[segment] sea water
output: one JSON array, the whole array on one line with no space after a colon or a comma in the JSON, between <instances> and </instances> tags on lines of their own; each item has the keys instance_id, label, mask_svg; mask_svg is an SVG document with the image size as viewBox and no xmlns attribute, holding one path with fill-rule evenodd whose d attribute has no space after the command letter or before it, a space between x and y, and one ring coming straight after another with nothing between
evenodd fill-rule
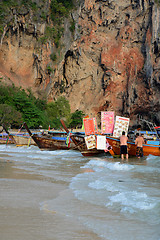
<instances>
[{"instance_id":1,"label":"sea water","mask_svg":"<svg viewBox=\"0 0 160 240\"><path fill-rule=\"evenodd\" d=\"M150 155L141 160L134 158L129 160L129 162L123 162L119 159L115 159L108 155L101 157L92 157L88 158L84 157L77 151L41 151L35 146L18 148L13 145L0 145L0 226L1 240L37 239L50 240L68 239L121 240L160 240L160 157Z\"/></svg>"}]
</instances>

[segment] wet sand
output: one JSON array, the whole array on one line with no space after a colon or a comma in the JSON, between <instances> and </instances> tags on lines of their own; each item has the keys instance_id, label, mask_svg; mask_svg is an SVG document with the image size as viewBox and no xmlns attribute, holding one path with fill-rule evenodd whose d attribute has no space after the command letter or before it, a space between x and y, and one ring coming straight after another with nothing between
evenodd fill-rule
<instances>
[{"instance_id":1,"label":"wet sand","mask_svg":"<svg viewBox=\"0 0 160 240\"><path fill-rule=\"evenodd\" d=\"M65 198L67 202L73 192L68 188L68 184L64 182L53 182L53 180L40 175L41 174L28 174L27 171L19 169L17 165L15 166L14 162L10 161L3 161L1 158L0 163L0 227L0 239L3 240L64 240L78 239L77 240L83 239L90 240L101 240L98 236L92 232L88 231L80 222L73 218L62 213L54 203L54 209L49 210L48 206L45 201L53 200L63 195L63 202ZM2 159L3 155L1 155Z\"/></svg>"}]
</instances>

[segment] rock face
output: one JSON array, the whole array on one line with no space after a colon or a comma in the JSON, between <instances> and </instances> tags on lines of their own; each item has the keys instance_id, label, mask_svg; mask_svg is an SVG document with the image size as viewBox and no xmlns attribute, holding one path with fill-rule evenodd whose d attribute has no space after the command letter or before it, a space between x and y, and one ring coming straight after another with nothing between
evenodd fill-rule
<instances>
[{"instance_id":1,"label":"rock face","mask_svg":"<svg viewBox=\"0 0 160 240\"><path fill-rule=\"evenodd\" d=\"M28 11L25 7L17 10L11 8L10 15L10 20L12 24L10 23L4 27L4 31L1 37L0 54L0 72L1 80L8 84L13 83L17 86L21 86L25 89L30 88L35 92L37 89L37 87L42 90L44 88L45 90L49 77L46 71L46 67L49 62L49 56L51 53L50 49L45 46L39 46L38 41L39 38L44 35L45 27L45 23L38 23L34 24L32 21L33 17L33 11ZM43 82L43 85L40 84Z\"/></svg>"},{"instance_id":2,"label":"rock face","mask_svg":"<svg viewBox=\"0 0 160 240\"><path fill-rule=\"evenodd\" d=\"M71 41L73 37L69 29L70 25L69 22L70 18L65 19L65 23L61 26L64 27L64 36L61 37L63 47L57 48L51 32L54 28L53 21L51 20L50 11L51 0L43 1L45 0L40 0L30 1L31 5L36 6L36 12L28 6L20 4L19 0L16 0L17 7L8 7L7 12L8 18L5 19L3 32L0 43L0 74L1 82L5 82L7 84L11 84L13 83L17 86L25 89L30 88L35 94L37 96L41 95L42 93L48 95L51 83L54 78L54 72L65 53L71 45ZM57 52L58 52L59 59L55 57ZM52 59L51 55L56 58Z\"/></svg>"},{"instance_id":3,"label":"rock face","mask_svg":"<svg viewBox=\"0 0 160 240\"><path fill-rule=\"evenodd\" d=\"M100 115L100 111L105 110L115 111L116 115L128 116L134 121L138 114L142 115L145 119L149 119L159 123L160 119L160 79L159 70L160 66L159 43L159 39L158 35L159 29L159 9L152 1L138 0L133 1L123 0L119 1L101 0L97 1L93 0L85 0L80 12L78 22L79 32L76 36L71 48L67 51L63 63L54 80L57 84L63 86L63 95L69 99L73 110L80 109L91 116ZM50 94L51 99L55 94L59 94L59 89L53 88Z\"/></svg>"},{"instance_id":4,"label":"rock face","mask_svg":"<svg viewBox=\"0 0 160 240\"><path fill-rule=\"evenodd\" d=\"M49 62L49 56L52 50L50 46L43 46L41 56L34 53L35 49L36 40L33 35L24 33L20 36L14 34L5 40L0 54L0 69L1 75L9 77L14 83L19 84L26 88L29 87L44 90L48 93L48 100L51 101L61 95L65 96L69 100L71 107L71 111L80 110L92 117L96 116L99 120L101 111L115 111L116 115L129 117L132 119L131 124L135 124L136 118L139 115L158 124L160 123L160 44L159 36L160 30L160 8L151 0L85 0L72 16L76 24L74 39L71 43L68 41L67 46L63 50L64 56L55 67L54 75L50 76L45 72L45 68ZM64 37L68 36L66 30ZM23 38L22 44L19 40ZM41 25L41 35L43 33ZM25 45L26 42L30 43Z\"/></svg>"}]
</instances>

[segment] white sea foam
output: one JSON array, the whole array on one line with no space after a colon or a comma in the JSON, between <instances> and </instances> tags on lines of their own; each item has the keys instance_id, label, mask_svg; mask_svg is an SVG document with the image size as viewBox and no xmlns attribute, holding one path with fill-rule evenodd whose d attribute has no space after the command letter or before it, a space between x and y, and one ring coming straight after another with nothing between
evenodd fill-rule
<instances>
[{"instance_id":1,"label":"white sea foam","mask_svg":"<svg viewBox=\"0 0 160 240\"><path fill-rule=\"evenodd\" d=\"M111 192L117 192L118 190L118 188L113 184L115 183L102 181L101 180L97 180L94 182L89 183L89 185L88 185L90 188L99 190L104 189Z\"/></svg>"},{"instance_id":2,"label":"white sea foam","mask_svg":"<svg viewBox=\"0 0 160 240\"><path fill-rule=\"evenodd\" d=\"M89 160L91 161L87 162L85 166L81 167L82 168L95 167L105 167L107 164L107 162L103 160Z\"/></svg>"},{"instance_id":3,"label":"white sea foam","mask_svg":"<svg viewBox=\"0 0 160 240\"><path fill-rule=\"evenodd\" d=\"M104 160L93 160L89 161L85 166L82 167L85 168L89 168L87 167L93 168L93 169L98 171L100 169L104 168L115 171L131 171L129 170L134 169L134 166L132 165L127 164L123 164L119 162L108 162Z\"/></svg>"},{"instance_id":4,"label":"white sea foam","mask_svg":"<svg viewBox=\"0 0 160 240\"><path fill-rule=\"evenodd\" d=\"M134 168L134 166L127 164L122 164L119 162L115 162L117 163L109 163L107 164L107 168L111 169L109 170L123 171L129 171Z\"/></svg>"},{"instance_id":5,"label":"white sea foam","mask_svg":"<svg viewBox=\"0 0 160 240\"><path fill-rule=\"evenodd\" d=\"M109 197L110 202L106 204L107 208L108 206L112 206L116 207L115 204L118 203L122 206L124 206L121 211L123 212L127 211L132 208L133 213L134 212L138 210L148 210L152 209L156 206L155 199L152 198L147 196L147 194L142 192L137 192L135 191L131 192L127 191L129 192L122 192Z\"/></svg>"}]
</instances>

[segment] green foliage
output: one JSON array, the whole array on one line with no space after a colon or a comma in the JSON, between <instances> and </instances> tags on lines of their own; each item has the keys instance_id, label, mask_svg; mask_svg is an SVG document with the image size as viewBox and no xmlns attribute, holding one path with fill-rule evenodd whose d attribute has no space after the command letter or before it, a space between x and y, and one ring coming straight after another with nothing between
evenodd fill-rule
<instances>
[{"instance_id":1,"label":"green foliage","mask_svg":"<svg viewBox=\"0 0 160 240\"><path fill-rule=\"evenodd\" d=\"M13 0L2 0L1 3L3 6L8 7L13 6L11 7L16 6L17 6L18 2L17 4L17 1Z\"/></svg>"},{"instance_id":2,"label":"green foliage","mask_svg":"<svg viewBox=\"0 0 160 240\"><path fill-rule=\"evenodd\" d=\"M49 40L54 40L54 42L57 48L58 48L60 39L63 33L64 29L61 27L60 26L60 25L55 26L57 27L53 27L47 26L45 30L45 35L38 40L43 44L44 44Z\"/></svg>"},{"instance_id":3,"label":"green foliage","mask_svg":"<svg viewBox=\"0 0 160 240\"><path fill-rule=\"evenodd\" d=\"M47 73L47 74L51 75L51 73L55 70L52 69L50 65L48 65L46 69Z\"/></svg>"},{"instance_id":4,"label":"green foliage","mask_svg":"<svg viewBox=\"0 0 160 240\"><path fill-rule=\"evenodd\" d=\"M70 28L69 28L72 33L75 31L75 21L73 21L75 20L71 21L71 25Z\"/></svg>"},{"instance_id":5,"label":"green foliage","mask_svg":"<svg viewBox=\"0 0 160 240\"><path fill-rule=\"evenodd\" d=\"M42 10L41 17L43 20L46 20L47 17L45 12L43 11Z\"/></svg>"},{"instance_id":6,"label":"green foliage","mask_svg":"<svg viewBox=\"0 0 160 240\"><path fill-rule=\"evenodd\" d=\"M45 32L45 40L51 39L49 40L54 40L56 47L60 46L59 45L59 42L64 30L61 26L60 28L60 25L55 26L57 27L52 27L52 28L48 26L46 27Z\"/></svg>"},{"instance_id":7,"label":"green foliage","mask_svg":"<svg viewBox=\"0 0 160 240\"><path fill-rule=\"evenodd\" d=\"M35 2L32 2L32 0L21 0L20 3L20 5L23 5L27 7L32 7L30 8L34 7L33 8L37 5L36 4Z\"/></svg>"},{"instance_id":8,"label":"green foliage","mask_svg":"<svg viewBox=\"0 0 160 240\"><path fill-rule=\"evenodd\" d=\"M34 105L34 102L29 99L24 90L18 92L14 98L14 105L18 111L20 111L22 114L24 121L27 122L29 127L37 127L42 124L41 118L42 112L38 109L36 105Z\"/></svg>"},{"instance_id":9,"label":"green foliage","mask_svg":"<svg viewBox=\"0 0 160 240\"><path fill-rule=\"evenodd\" d=\"M1 2L0 5L0 19L1 29L3 29L3 25L5 17L7 16L7 13L5 5Z\"/></svg>"},{"instance_id":10,"label":"green foliage","mask_svg":"<svg viewBox=\"0 0 160 240\"><path fill-rule=\"evenodd\" d=\"M51 53L53 54L50 55L50 59L53 61L56 61L57 59L57 58L56 54Z\"/></svg>"},{"instance_id":11,"label":"green foliage","mask_svg":"<svg viewBox=\"0 0 160 240\"><path fill-rule=\"evenodd\" d=\"M48 118L51 123L51 127L57 128L61 127L61 124L60 119L64 117L68 125L70 122L70 106L68 100L65 99L65 97L60 97L54 102L48 103L46 111Z\"/></svg>"},{"instance_id":12,"label":"green foliage","mask_svg":"<svg viewBox=\"0 0 160 240\"><path fill-rule=\"evenodd\" d=\"M43 45L44 44L46 43L48 39L47 36L43 36L39 39L39 43L40 41Z\"/></svg>"},{"instance_id":13,"label":"green foliage","mask_svg":"<svg viewBox=\"0 0 160 240\"><path fill-rule=\"evenodd\" d=\"M54 23L54 26L56 26L54 30L55 31L53 36L56 47L58 48L60 43L60 39L65 29L61 28L62 21L64 20L64 17L67 17L69 13L69 10L72 9L73 5L73 4L72 0L52 0L51 3L50 7L51 9L51 15L50 13L51 18Z\"/></svg>"},{"instance_id":14,"label":"green foliage","mask_svg":"<svg viewBox=\"0 0 160 240\"><path fill-rule=\"evenodd\" d=\"M69 10L71 10L73 8L73 4L72 0L52 0L51 3L50 7L51 9L51 19L56 23L61 23L62 19L63 18L68 16Z\"/></svg>"},{"instance_id":15,"label":"green foliage","mask_svg":"<svg viewBox=\"0 0 160 240\"><path fill-rule=\"evenodd\" d=\"M60 87L60 93L63 93L65 89L65 83L62 79Z\"/></svg>"},{"instance_id":16,"label":"green foliage","mask_svg":"<svg viewBox=\"0 0 160 240\"><path fill-rule=\"evenodd\" d=\"M61 118L65 119L67 126L75 127L78 125L82 124L82 120L84 115L82 111L78 111L78 110L71 114L69 101L64 98L66 97L59 97L55 102L51 102L47 104L47 101L45 97L41 99L35 97L30 88L26 91L23 89L15 87L14 85L10 86L5 86L1 84L0 87L0 124L4 124L8 126L17 127L24 122L26 122L29 128L38 128L41 124L43 128L48 128L49 124L53 128L59 129L58 128L62 127L60 120Z\"/></svg>"},{"instance_id":17,"label":"green foliage","mask_svg":"<svg viewBox=\"0 0 160 240\"><path fill-rule=\"evenodd\" d=\"M72 112L71 118L70 127L74 128L78 125L82 125L83 118L85 114L81 111L77 110L73 113Z\"/></svg>"},{"instance_id":18,"label":"green foliage","mask_svg":"<svg viewBox=\"0 0 160 240\"><path fill-rule=\"evenodd\" d=\"M10 106L7 104L0 104L0 125L4 125L3 124L7 127L11 126L11 125L15 127L19 127L19 125L21 125L23 121L21 113L18 111L16 111L14 107Z\"/></svg>"},{"instance_id":19,"label":"green foliage","mask_svg":"<svg viewBox=\"0 0 160 240\"><path fill-rule=\"evenodd\" d=\"M3 33L3 28L4 27L0 26L0 35L4 34Z\"/></svg>"},{"instance_id":20,"label":"green foliage","mask_svg":"<svg viewBox=\"0 0 160 240\"><path fill-rule=\"evenodd\" d=\"M58 3L62 3L67 10L68 8L68 10L73 8L73 1L71 0L57 0Z\"/></svg>"},{"instance_id":21,"label":"green foliage","mask_svg":"<svg viewBox=\"0 0 160 240\"><path fill-rule=\"evenodd\" d=\"M33 11L37 11L38 10L38 6L37 6L36 2L31 2L31 7Z\"/></svg>"},{"instance_id":22,"label":"green foliage","mask_svg":"<svg viewBox=\"0 0 160 240\"><path fill-rule=\"evenodd\" d=\"M14 106L14 102L13 101L15 93L16 95L17 90L13 84L10 88L10 86L5 86L1 85L0 88L0 104L7 104L13 106Z\"/></svg>"},{"instance_id":23,"label":"green foliage","mask_svg":"<svg viewBox=\"0 0 160 240\"><path fill-rule=\"evenodd\" d=\"M67 10L63 4L63 3L57 0L52 0L51 3L50 8L51 6L52 15L51 15L53 20L55 20L55 16L58 16L56 15L61 16L66 16L67 14Z\"/></svg>"},{"instance_id":24,"label":"green foliage","mask_svg":"<svg viewBox=\"0 0 160 240\"><path fill-rule=\"evenodd\" d=\"M43 111L46 107L46 101L43 101L35 98L32 93L31 90L28 90L28 95L23 89L15 87L14 85L10 86L5 86L1 85L0 88L0 104L5 104L12 107L17 111L21 113L23 121L25 121L28 125L30 127L38 127L39 125L43 125Z\"/></svg>"},{"instance_id":25,"label":"green foliage","mask_svg":"<svg viewBox=\"0 0 160 240\"><path fill-rule=\"evenodd\" d=\"M27 94L28 92L27 96L32 103L33 101L33 104L37 106L41 111L44 111L45 110L47 105L47 101L45 96L41 97L41 100L40 98L36 98L33 94L31 90L32 89L27 89Z\"/></svg>"}]
</instances>

